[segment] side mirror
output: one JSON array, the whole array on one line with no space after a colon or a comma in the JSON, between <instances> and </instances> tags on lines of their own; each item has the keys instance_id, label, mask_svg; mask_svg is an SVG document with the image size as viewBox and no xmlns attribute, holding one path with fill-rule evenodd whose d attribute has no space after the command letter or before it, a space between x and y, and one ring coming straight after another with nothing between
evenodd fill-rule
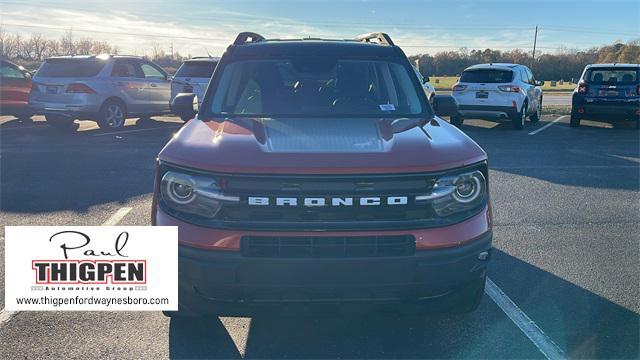
<instances>
[{"instance_id":1,"label":"side mirror","mask_svg":"<svg viewBox=\"0 0 640 360\"><path fill-rule=\"evenodd\" d=\"M430 82L430 78L427 76L423 78L423 82L426 83Z\"/></svg>"},{"instance_id":2,"label":"side mirror","mask_svg":"<svg viewBox=\"0 0 640 360\"><path fill-rule=\"evenodd\" d=\"M33 76L30 72L26 71L24 73L25 78L31 79Z\"/></svg>"},{"instance_id":3,"label":"side mirror","mask_svg":"<svg viewBox=\"0 0 640 360\"><path fill-rule=\"evenodd\" d=\"M545 82L543 81L536 80L535 83L536 86L543 86Z\"/></svg>"},{"instance_id":4,"label":"side mirror","mask_svg":"<svg viewBox=\"0 0 640 360\"><path fill-rule=\"evenodd\" d=\"M190 93L179 93L171 102L170 106L171 112L183 119L190 119L194 117L198 112L198 99L196 94Z\"/></svg>"},{"instance_id":5,"label":"side mirror","mask_svg":"<svg viewBox=\"0 0 640 360\"><path fill-rule=\"evenodd\" d=\"M453 116L458 116L458 104L456 100L453 96L449 95L435 95L432 105L435 112L437 116L443 117L444 116L448 117Z\"/></svg>"}]
</instances>

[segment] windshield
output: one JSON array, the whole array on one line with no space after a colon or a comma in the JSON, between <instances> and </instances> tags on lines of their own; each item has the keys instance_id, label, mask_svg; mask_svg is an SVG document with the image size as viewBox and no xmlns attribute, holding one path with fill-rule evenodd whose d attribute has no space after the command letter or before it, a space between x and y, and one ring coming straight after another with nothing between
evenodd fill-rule
<instances>
[{"instance_id":1,"label":"windshield","mask_svg":"<svg viewBox=\"0 0 640 360\"><path fill-rule=\"evenodd\" d=\"M459 82L474 83L507 83L512 81L513 77L513 73L511 70L491 69L476 69L472 70L468 70L464 71Z\"/></svg>"},{"instance_id":2,"label":"windshield","mask_svg":"<svg viewBox=\"0 0 640 360\"><path fill-rule=\"evenodd\" d=\"M175 75L175 77L196 78L210 78L217 64L217 61L188 61L183 64L178 70Z\"/></svg>"},{"instance_id":3,"label":"windshield","mask_svg":"<svg viewBox=\"0 0 640 360\"><path fill-rule=\"evenodd\" d=\"M598 68L596 69L589 69L585 77L586 82L594 84L617 85L630 85L638 83L638 69L630 68Z\"/></svg>"},{"instance_id":4,"label":"windshield","mask_svg":"<svg viewBox=\"0 0 640 360\"><path fill-rule=\"evenodd\" d=\"M415 117L425 111L410 76L415 76L404 66L395 62L361 59L340 59L328 57L298 57L287 59L253 60L238 61L225 66L210 104L210 109L213 114L230 115L246 115L270 117L277 116L338 116Z\"/></svg>"},{"instance_id":5,"label":"windshield","mask_svg":"<svg viewBox=\"0 0 640 360\"><path fill-rule=\"evenodd\" d=\"M91 77L96 76L105 65L105 61L98 59L49 59L42 64L37 73L37 76L44 77Z\"/></svg>"}]
</instances>

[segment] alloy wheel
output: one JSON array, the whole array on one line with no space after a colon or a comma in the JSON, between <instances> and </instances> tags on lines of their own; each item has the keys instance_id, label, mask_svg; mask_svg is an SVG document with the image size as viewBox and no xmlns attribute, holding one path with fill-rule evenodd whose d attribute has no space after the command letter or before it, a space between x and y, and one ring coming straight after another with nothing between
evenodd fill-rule
<instances>
[{"instance_id":1,"label":"alloy wheel","mask_svg":"<svg viewBox=\"0 0 640 360\"><path fill-rule=\"evenodd\" d=\"M107 107L105 115L105 123L111 128L117 128L121 127L124 123L125 119L124 118L124 113L122 109L118 104L112 104Z\"/></svg>"}]
</instances>

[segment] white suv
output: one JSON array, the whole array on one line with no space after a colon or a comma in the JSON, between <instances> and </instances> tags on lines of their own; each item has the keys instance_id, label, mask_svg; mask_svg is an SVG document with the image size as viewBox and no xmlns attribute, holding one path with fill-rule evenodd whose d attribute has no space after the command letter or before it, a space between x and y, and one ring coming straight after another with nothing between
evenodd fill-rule
<instances>
[{"instance_id":1,"label":"white suv","mask_svg":"<svg viewBox=\"0 0 640 360\"><path fill-rule=\"evenodd\" d=\"M469 67L463 72L458 83L454 84L452 96L457 100L462 117L457 119L457 126L462 125L463 117L494 120L511 119L514 129L523 129L527 115L532 123L540 120L542 107L542 86L544 82L535 80L530 69L524 65L505 63L495 63L493 64L480 64Z\"/></svg>"},{"instance_id":2,"label":"white suv","mask_svg":"<svg viewBox=\"0 0 640 360\"><path fill-rule=\"evenodd\" d=\"M217 57L195 57L184 61L184 62L178 69L171 82L171 101L178 93L193 93L197 95L199 105L201 105L206 88L219 60ZM190 119L182 119L185 121Z\"/></svg>"},{"instance_id":3,"label":"white suv","mask_svg":"<svg viewBox=\"0 0 640 360\"><path fill-rule=\"evenodd\" d=\"M435 95L435 91L434 87L430 84L430 80L428 76L426 77L425 78L415 66L413 66L414 71L416 74L426 96L430 103L432 103L434 99Z\"/></svg>"}]
</instances>

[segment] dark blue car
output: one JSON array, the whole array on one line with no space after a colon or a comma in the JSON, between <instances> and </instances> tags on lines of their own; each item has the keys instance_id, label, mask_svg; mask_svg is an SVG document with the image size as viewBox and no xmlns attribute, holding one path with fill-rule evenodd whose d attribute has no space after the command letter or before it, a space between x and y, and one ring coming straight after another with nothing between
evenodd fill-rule
<instances>
[{"instance_id":1,"label":"dark blue car","mask_svg":"<svg viewBox=\"0 0 640 360\"><path fill-rule=\"evenodd\" d=\"M572 99L572 108L570 124L573 128L579 126L581 119L589 119L607 121L619 120L635 122L636 128L640 128L640 64L615 64L592 64L585 67L578 86L574 91Z\"/></svg>"}]
</instances>

